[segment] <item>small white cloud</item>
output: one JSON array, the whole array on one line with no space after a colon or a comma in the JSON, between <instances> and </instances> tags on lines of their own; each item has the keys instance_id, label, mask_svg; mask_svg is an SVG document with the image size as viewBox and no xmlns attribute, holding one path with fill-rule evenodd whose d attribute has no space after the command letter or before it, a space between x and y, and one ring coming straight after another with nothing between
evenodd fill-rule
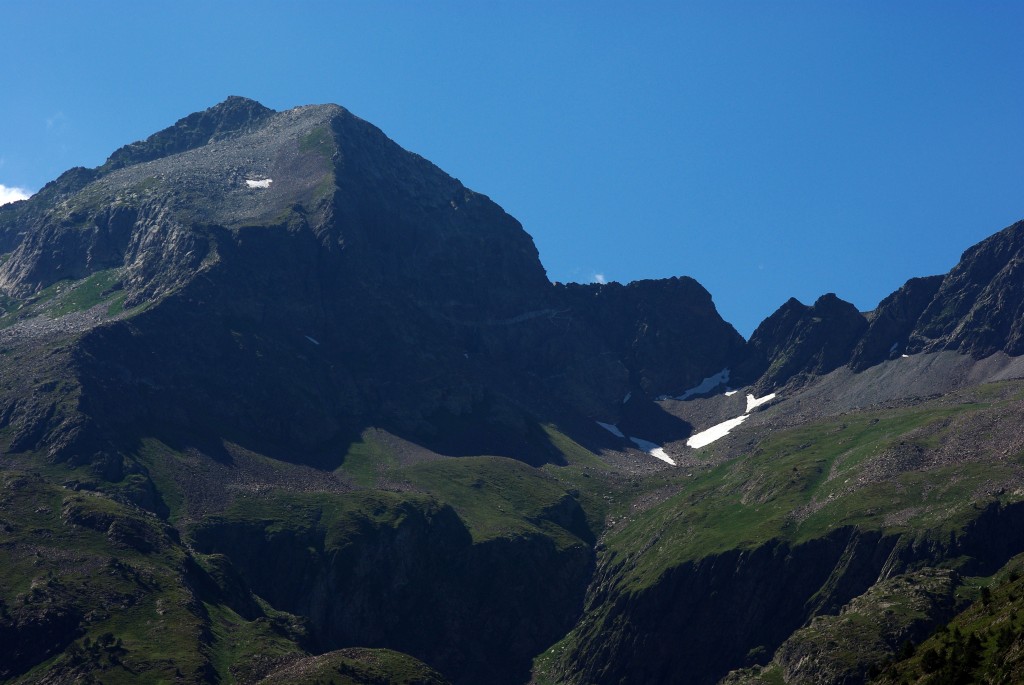
<instances>
[{"instance_id":1,"label":"small white cloud","mask_svg":"<svg viewBox=\"0 0 1024 685\"><path fill-rule=\"evenodd\" d=\"M604 284L607 282L604 273L595 273L592 277L592 282L599 284Z\"/></svg>"},{"instance_id":2,"label":"small white cloud","mask_svg":"<svg viewBox=\"0 0 1024 685\"><path fill-rule=\"evenodd\" d=\"M246 185L250 188L269 188L272 182L272 179L268 179L258 180L246 179Z\"/></svg>"},{"instance_id":3,"label":"small white cloud","mask_svg":"<svg viewBox=\"0 0 1024 685\"><path fill-rule=\"evenodd\" d=\"M57 113L45 119L46 126L48 130L60 129L65 125L67 118L62 111L58 111Z\"/></svg>"},{"instance_id":4,"label":"small white cloud","mask_svg":"<svg viewBox=\"0 0 1024 685\"><path fill-rule=\"evenodd\" d=\"M8 187L0 184L0 205L2 205L20 200L28 199L32 193L24 189L15 187Z\"/></svg>"}]
</instances>

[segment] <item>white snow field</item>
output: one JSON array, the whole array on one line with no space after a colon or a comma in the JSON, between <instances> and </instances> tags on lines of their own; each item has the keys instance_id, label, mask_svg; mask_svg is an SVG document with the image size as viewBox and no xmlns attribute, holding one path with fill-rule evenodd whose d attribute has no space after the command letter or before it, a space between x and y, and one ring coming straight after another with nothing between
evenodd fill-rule
<instances>
[{"instance_id":1,"label":"white snow field","mask_svg":"<svg viewBox=\"0 0 1024 685\"><path fill-rule=\"evenodd\" d=\"M776 393L772 393L760 398L756 398L751 394L746 395L747 404L746 409L746 413L748 413L753 409L769 402L776 397Z\"/></svg>"},{"instance_id":2,"label":"white snow field","mask_svg":"<svg viewBox=\"0 0 1024 685\"><path fill-rule=\"evenodd\" d=\"M657 458L675 467L677 463L667 454L663 448L652 442L638 438L630 437L629 439L640 449Z\"/></svg>"},{"instance_id":3,"label":"white snow field","mask_svg":"<svg viewBox=\"0 0 1024 685\"><path fill-rule=\"evenodd\" d=\"M681 400L685 400L692 396L705 394L713 390L717 387L728 382L730 375L730 368L725 368L717 373L702 380L700 384L689 389L674 399Z\"/></svg>"},{"instance_id":4,"label":"white snow field","mask_svg":"<svg viewBox=\"0 0 1024 685\"><path fill-rule=\"evenodd\" d=\"M610 432L614 435L621 438L625 438L626 437L616 425L612 424L605 423L599 421L595 422L601 427Z\"/></svg>"},{"instance_id":5,"label":"white snow field","mask_svg":"<svg viewBox=\"0 0 1024 685\"><path fill-rule=\"evenodd\" d=\"M687 447L695 449L703 447L723 437L746 420L752 410L776 399L777 393L772 393L758 399L752 394L746 394L746 409L743 415L722 422L689 437L686 442ZM625 435L616 425L597 421L597 424L617 437L630 440L640 449L656 458L676 467L676 461L660 446L644 439ZM727 382L729 377L729 369L724 369L718 373L703 380L701 384L690 389L676 399L682 400L694 394L704 394ZM730 396L738 391L727 391L726 395Z\"/></svg>"},{"instance_id":6,"label":"white snow field","mask_svg":"<svg viewBox=\"0 0 1024 685\"><path fill-rule=\"evenodd\" d=\"M690 436L687 440L687 446L695 449L703 447L725 436L734 428L740 425L749 417L748 413L741 416L725 421L694 435Z\"/></svg>"},{"instance_id":7,"label":"white snow field","mask_svg":"<svg viewBox=\"0 0 1024 685\"><path fill-rule=\"evenodd\" d=\"M769 402L776 398L777 393L772 393L758 399L752 394L746 394L747 403L745 413L738 417L724 421L690 437L687 441L687 446L696 449L707 445L723 437L746 420L752 410Z\"/></svg>"}]
</instances>

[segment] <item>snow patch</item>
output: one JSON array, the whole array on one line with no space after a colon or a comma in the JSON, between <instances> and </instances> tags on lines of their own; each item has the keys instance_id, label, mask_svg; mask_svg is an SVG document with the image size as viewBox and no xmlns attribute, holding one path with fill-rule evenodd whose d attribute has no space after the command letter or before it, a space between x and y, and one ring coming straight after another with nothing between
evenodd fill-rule
<instances>
[{"instance_id":1,"label":"snow patch","mask_svg":"<svg viewBox=\"0 0 1024 685\"><path fill-rule=\"evenodd\" d=\"M626 437L616 425L612 424L605 423L599 421L595 422L601 427L608 431L614 435L620 438L624 438Z\"/></svg>"},{"instance_id":2,"label":"snow patch","mask_svg":"<svg viewBox=\"0 0 1024 685\"><path fill-rule=\"evenodd\" d=\"M666 453L664 449L656 444L649 441L634 437L628 438L640 449L657 458L675 467L677 463Z\"/></svg>"},{"instance_id":3,"label":"snow patch","mask_svg":"<svg viewBox=\"0 0 1024 685\"><path fill-rule=\"evenodd\" d=\"M724 393L726 397L731 396L732 396L736 394L739 390L728 390Z\"/></svg>"},{"instance_id":4,"label":"snow patch","mask_svg":"<svg viewBox=\"0 0 1024 685\"><path fill-rule=\"evenodd\" d=\"M693 448L703 447L727 435L731 430L744 422L749 417L749 412L757 407L776 399L777 393L772 393L760 398L756 398L751 394L746 394L747 405L745 413L738 417L720 423L690 437L687 441L687 446Z\"/></svg>"},{"instance_id":5,"label":"snow patch","mask_svg":"<svg viewBox=\"0 0 1024 685\"><path fill-rule=\"evenodd\" d=\"M732 429L740 425L749 417L748 413L735 418L725 421L694 435L690 436L687 441L687 446L693 448L698 448L703 447L727 435Z\"/></svg>"},{"instance_id":6,"label":"snow patch","mask_svg":"<svg viewBox=\"0 0 1024 685\"><path fill-rule=\"evenodd\" d=\"M687 390L681 395L678 396L674 399L681 400L685 400L692 396L705 394L712 391L720 385L728 382L730 375L730 368L725 368L717 373L702 380L701 383Z\"/></svg>"},{"instance_id":7,"label":"snow patch","mask_svg":"<svg viewBox=\"0 0 1024 685\"><path fill-rule=\"evenodd\" d=\"M634 437L630 437L629 440L633 442L638 448L644 451L648 452L660 448L657 444L643 439Z\"/></svg>"},{"instance_id":8,"label":"snow patch","mask_svg":"<svg viewBox=\"0 0 1024 685\"><path fill-rule=\"evenodd\" d=\"M661 446L649 441L633 437L628 437L638 448L646 452L652 456L673 466L677 465L676 463ZM628 439L616 425L597 421L596 422L599 426L620 438Z\"/></svg>"},{"instance_id":9,"label":"snow patch","mask_svg":"<svg viewBox=\"0 0 1024 685\"><path fill-rule=\"evenodd\" d=\"M655 457L673 466L677 465L675 461L667 454L663 448L659 447L655 449L648 452L650 455Z\"/></svg>"},{"instance_id":10,"label":"snow patch","mask_svg":"<svg viewBox=\"0 0 1024 685\"><path fill-rule=\"evenodd\" d=\"M247 179L245 182L248 188L269 188L273 180L271 179L255 180L251 179Z\"/></svg>"},{"instance_id":11,"label":"snow patch","mask_svg":"<svg viewBox=\"0 0 1024 685\"><path fill-rule=\"evenodd\" d=\"M747 394L746 397L747 402L746 411L748 413L755 408L771 401L776 397L776 393L772 393L760 398L756 398L751 394Z\"/></svg>"}]
</instances>

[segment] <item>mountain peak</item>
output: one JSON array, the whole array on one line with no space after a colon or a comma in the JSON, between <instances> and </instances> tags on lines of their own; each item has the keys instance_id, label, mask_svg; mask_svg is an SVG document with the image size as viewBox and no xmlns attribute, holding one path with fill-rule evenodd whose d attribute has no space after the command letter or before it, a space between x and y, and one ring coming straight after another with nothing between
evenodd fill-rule
<instances>
[{"instance_id":1,"label":"mountain peak","mask_svg":"<svg viewBox=\"0 0 1024 685\"><path fill-rule=\"evenodd\" d=\"M179 120L175 124L152 135L145 140L126 145L114 152L100 169L102 173L175 154L204 145L228 134L250 130L273 115L275 111L253 100L239 96L230 96L224 101L205 110L191 114Z\"/></svg>"},{"instance_id":2,"label":"mountain peak","mask_svg":"<svg viewBox=\"0 0 1024 685\"><path fill-rule=\"evenodd\" d=\"M780 386L798 374L821 375L846 363L854 346L868 326L866 318L850 303L840 299L832 292L819 297L809 308L792 297L755 330L749 341L751 355L737 371L737 377L753 382L756 378L763 390Z\"/></svg>"},{"instance_id":3,"label":"mountain peak","mask_svg":"<svg viewBox=\"0 0 1024 685\"><path fill-rule=\"evenodd\" d=\"M225 100L210 108L210 110L223 109L225 108L236 109L244 108L249 109L260 109L272 112L274 110L267 108L257 101L243 96L233 95L229 95Z\"/></svg>"}]
</instances>

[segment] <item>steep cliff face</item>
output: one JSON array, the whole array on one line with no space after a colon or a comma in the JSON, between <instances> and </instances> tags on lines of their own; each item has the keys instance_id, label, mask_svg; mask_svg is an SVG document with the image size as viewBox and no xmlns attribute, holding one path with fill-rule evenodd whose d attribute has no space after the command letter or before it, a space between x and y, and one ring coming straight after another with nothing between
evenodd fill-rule
<instances>
[{"instance_id":1,"label":"steep cliff face","mask_svg":"<svg viewBox=\"0 0 1024 685\"><path fill-rule=\"evenodd\" d=\"M1024 270L1024 222L1018 222L965 251L956 267L946 276L931 302L922 314L909 342L913 351L930 351L940 349L953 349L980 358L1001 350L1013 356L1024 352Z\"/></svg>"},{"instance_id":2,"label":"steep cliff face","mask_svg":"<svg viewBox=\"0 0 1024 685\"><path fill-rule=\"evenodd\" d=\"M912 650L902 650L894 661L875 669L872 682L888 685L914 680L937 683L950 682L988 682L1017 683L1024 679L1024 656L1021 652L1024 634L1019 618L1022 606L1021 591L1024 587L1018 559L1006 571L981 590L979 599L947 624L941 626Z\"/></svg>"},{"instance_id":3,"label":"steep cliff face","mask_svg":"<svg viewBox=\"0 0 1024 685\"><path fill-rule=\"evenodd\" d=\"M55 180L49 182L32 197L32 201L20 201L0 206L0 252L7 253L11 251L37 226L41 223L48 208L55 204L65 200L100 175L99 170L76 167L65 172Z\"/></svg>"},{"instance_id":4,"label":"steep cliff face","mask_svg":"<svg viewBox=\"0 0 1024 685\"><path fill-rule=\"evenodd\" d=\"M756 666L735 671L721 681L722 685L757 685L768 682L803 683L818 685L849 685L866 682L880 669L879 665L894 657L911 644L922 641L935 627L953 617L957 606L956 593L963 580L955 571L927 568L878 582L862 595L853 599L837 614L816 616L805 626L794 632L777 650L771 663L764 667Z\"/></svg>"},{"instance_id":5,"label":"steep cliff face","mask_svg":"<svg viewBox=\"0 0 1024 685\"><path fill-rule=\"evenodd\" d=\"M132 682L247 682L243 674L256 662L303 654L297 644L303 638L300 622L275 612L265 612L244 587L231 583L224 564L201 558L183 545L177 530L155 517L112 496L56 484L35 470L6 459L0 485L0 534L3 540L0 592L0 636L3 640L0 680L11 683Z\"/></svg>"},{"instance_id":6,"label":"steep cliff face","mask_svg":"<svg viewBox=\"0 0 1024 685\"><path fill-rule=\"evenodd\" d=\"M570 682L589 683L639 682L672 684L682 672L695 684L714 683L734 667L746 665L771 653L812 615L814 606L823 603L840 605L867 589L875 580L896 542L873 535L867 537L848 529L798 546L775 542L747 551L736 550L699 559L668 570L653 586L635 592L615 589L614 577L599 578L595 585L606 584L610 591L588 598L588 609L597 610L594 623L584 622L580 640L566 656L566 676Z\"/></svg>"},{"instance_id":7,"label":"steep cliff face","mask_svg":"<svg viewBox=\"0 0 1024 685\"><path fill-rule=\"evenodd\" d=\"M393 648L421 658L458 683L521 683L527 679L531 658L566 632L577 618L593 561L589 546L579 539L535 534L475 540L452 508L425 499L381 494L354 494L340 502L342 510L318 509L306 518L294 507L288 524L279 519L249 520L233 517L209 519L197 525L192 534L198 549L227 555L253 590L276 608L308 617L311 636L320 650L356 645Z\"/></svg>"},{"instance_id":8,"label":"steep cliff face","mask_svg":"<svg viewBox=\"0 0 1024 685\"><path fill-rule=\"evenodd\" d=\"M882 300L871 317L869 327L854 349L850 365L856 372L900 355L907 350L908 341L923 312L931 304L944 279L943 275L911 279L898 290Z\"/></svg>"},{"instance_id":9,"label":"steep cliff face","mask_svg":"<svg viewBox=\"0 0 1024 685\"><path fill-rule=\"evenodd\" d=\"M888 535L851 528L837 529L822 537L798 545L774 540L756 548L712 555L669 568L651 586L632 590L621 582L622 564L604 561L588 594L586 616L575 629L569 648L561 653L561 678L571 683L675 683L683 672L692 684L716 683L732 669L763 663L782 646L777 658L788 674L786 682L811 682L798 673L810 665L798 657L807 642L831 625L826 620L818 634L809 629L795 639L789 637L817 615L837 615L848 602L868 592L878 582L923 567L938 566L957 559L964 573L992 574L1024 546L1024 541L1017 527L1024 518L1024 505L989 509L957 536L917 534ZM920 626L895 631L905 639L922 637L923 631L952 614L953 604L950 592L935 592L919 609L925 614ZM849 682L861 682L872 662L866 649L851 667L857 674ZM880 651L879 662L896 651ZM1005 538L1005 542L991 546L995 538Z\"/></svg>"},{"instance_id":10,"label":"steep cliff face","mask_svg":"<svg viewBox=\"0 0 1024 685\"><path fill-rule=\"evenodd\" d=\"M569 284L562 286L559 291L567 305L588 325L593 334L613 352L629 372L631 389L647 397L679 393L699 383L708 367L716 370L733 366L743 354L744 341L732 326L723 321L713 305L710 293L693 279L684 277L656 281L646 280L626 284Z\"/></svg>"}]
</instances>

